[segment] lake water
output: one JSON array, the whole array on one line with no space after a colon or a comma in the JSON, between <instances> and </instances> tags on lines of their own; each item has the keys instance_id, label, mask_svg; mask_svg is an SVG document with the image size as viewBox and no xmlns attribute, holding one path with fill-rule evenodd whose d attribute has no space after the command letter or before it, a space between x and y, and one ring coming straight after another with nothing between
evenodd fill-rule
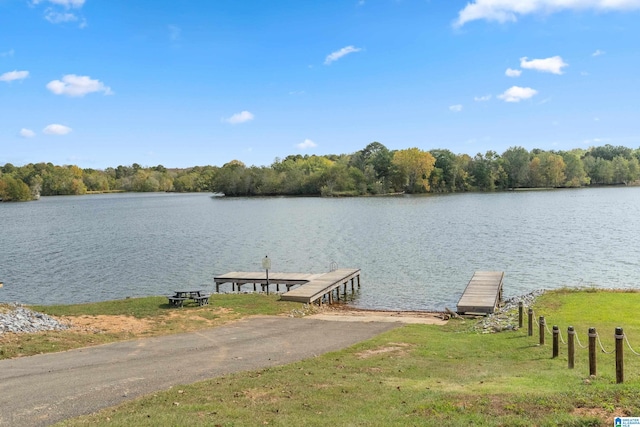
<instances>
[{"instance_id":1,"label":"lake water","mask_svg":"<svg viewBox=\"0 0 640 427\"><path fill-rule=\"evenodd\" d=\"M640 271L640 187L569 190L358 198L212 198L210 194L117 194L43 198L37 202L0 204L0 282L0 301L39 304L99 301L137 296L169 294L176 288L201 288L214 291L213 276L232 271L261 271L261 259L267 254L272 260L272 271L315 273L328 272L333 261L341 268L362 268L362 287L352 304L365 308L441 310L445 307L453 308L475 270L505 270L505 297L517 295L541 288L556 288L566 286L594 286L610 288L637 288Z\"/></svg>"}]
</instances>

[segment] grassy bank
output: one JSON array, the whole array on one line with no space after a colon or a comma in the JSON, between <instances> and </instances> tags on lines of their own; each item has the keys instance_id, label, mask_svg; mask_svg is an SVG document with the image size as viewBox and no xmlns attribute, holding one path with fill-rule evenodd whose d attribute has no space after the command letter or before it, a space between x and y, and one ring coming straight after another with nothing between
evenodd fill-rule
<instances>
[{"instance_id":1,"label":"grassy bank","mask_svg":"<svg viewBox=\"0 0 640 427\"><path fill-rule=\"evenodd\" d=\"M32 306L31 309L59 318L75 327L64 331L51 331L32 334L0 334L0 359L12 358L65 350L123 340L192 331L209 327L213 327L251 315L276 315L288 313L292 310L301 308L301 304L280 302L277 295L249 294L222 294L213 296L209 306L200 307L190 304L180 308L169 307L166 297L146 297L86 304L42 306Z\"/></svg>"},{"instance_id":2,"label":"grassy bank","mask_svg":"<svg viewBox=\"0 0 640 427\"><path fill-rule=\"evenodd\" d=\"M589 378L586 351L578 348L575 369L567 370L566 345L562 345L559 359L551 359L551 345L538 346L538 336L528 337L525 329L497 334L481 334L473 331L474 320L453 320L446 326L410 325L389 332L345 350L286 366L239 374L174 388L90 416L68 421L64 425L108 425L112 426L201 425L239 426L256 425L360 426L417 425L423 426L462 425L487 426L611 426L615 415L640 416L640 358L627 351L625 359L625 384L615 385L615 367L613 355L598 353L598 376ZM640 321L634 313L640 301L640 293L562 291L544 294L534 308L537 316L544 315L549 325L558 325L566 337L566 326L574 325L583 343L586 343L586 327L597 327L606 350L613 349L613 327L623 326L632 344L640 348Z\"/></svg>"}]
</instances>

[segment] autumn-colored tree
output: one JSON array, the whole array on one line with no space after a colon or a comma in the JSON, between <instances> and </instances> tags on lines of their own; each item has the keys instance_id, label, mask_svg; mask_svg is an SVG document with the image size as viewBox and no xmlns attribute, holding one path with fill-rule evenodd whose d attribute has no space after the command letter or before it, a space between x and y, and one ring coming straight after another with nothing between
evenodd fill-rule
<instances>
[{"instance_id":1,"label":"autumn-colored tree","mask_svg":"<svg viewBox=\"0 0 640 427\"><path fill-rule=\"evenodd\" d=\"M409 148L411 149L400 150L395 152L393 157L392 164L397 167L398 171L403 183L405 190L409 193L416 193L427 192L430 188L428 179L434 169L435 159L429 152L423 151L417 148Z\"/></svg>"},{"instance_id":2,"label":"autumn-colored tree","mask_svg":"<svg viewBox=\"0 0 640 427\"><path fill-rule=\"evenodd\" d=\"M561 155L550 153L546 153L546 155L542 157L543 162L542 166L544 179L546 187L559 187L563 185L566 179L565 172L565 163Z\"/></svg>"}]
</instances>

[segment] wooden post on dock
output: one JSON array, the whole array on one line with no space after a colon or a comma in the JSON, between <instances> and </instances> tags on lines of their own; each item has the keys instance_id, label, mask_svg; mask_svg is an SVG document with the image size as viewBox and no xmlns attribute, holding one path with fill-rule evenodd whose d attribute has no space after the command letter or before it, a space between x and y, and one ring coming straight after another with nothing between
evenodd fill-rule
<instances>
[{"instance_id":1,"label":"wooden post on dock","mask_svg":"<svg viewBox=\"0 0 640 427\"><path fill-rule=\"evenodd\" d=\"M573 326L569 326L568 329L568 369L573 369L575 365L575 331Z\"/></svg>"},{"instance_id":2,"label":"wooden post on dock","mask_svg":"<svg viewBox=\"0 0 640 427\"><path fill-rule=\"evenodd\" d=\"M623 329L624 328L618 327L615 330L615 348L616 370L616 383L620 384L624 382L623 352L623 340L624 336Z\"/></svg>"},{"instance_id":3,"label":"wooden post on dock","mask_svg":"<svg viewBox=\"0 0 640 427\"><path fill-rule=\"evenodd\" d=\"M523 326L523 303L521 300L519 303L519 328L521 329Z\"/></svg>"},{"instance_id":4,"label":"wooden post on dock","mask_svg":"<svg viewBox=\"0 0 640 427\"><path fill-rule=\"evenodd\" d=\"M534 309L530 308L528 310L528 336L533 336L533 310Z\"/></svg>"},{"instance_id":5,"label":"wooden post on dock","mask_svg":"<svg viewBox=\"0 0 640 427\"><path fill-rule=\"evenodd\" d=\"M540 316L539 319L539 345L544 345L545 343L545 320L544 316Z\"/></svg>"},{"instance_id":6,"label":"wooden post on dock","mask_svg":"<svg viewBox=\"0 0 640 427\"><path fill-rule=\"evenodd\" d=\"M596 348L596 339L597 337L596 328L591 327L593 328L589 328L588 336L589 338L589 342L588 346L589 350L589 372L590 376L595 376L597 371Z\"/></svg>"},{"instance_id":7,"label":"wooden post on dock","mask_svg":"<svg viewBox=\"0 0 640 427\"><path fill-rule=\"evenodd\" d=\"M553 333L552 358L557 358L559 354L559 327L555 324L552 329Z\"/></svg>"}]
</instances>

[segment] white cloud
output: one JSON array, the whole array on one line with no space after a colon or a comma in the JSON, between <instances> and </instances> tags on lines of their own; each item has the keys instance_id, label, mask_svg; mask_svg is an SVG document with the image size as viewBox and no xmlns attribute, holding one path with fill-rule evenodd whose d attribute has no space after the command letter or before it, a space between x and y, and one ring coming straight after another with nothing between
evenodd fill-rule
<instances>
[{"instance_id":1,"label":"white cloud","mask_svg":"<svg viewBox=\"0 0 640 427\"><path fill-rule=\"evenodd\" d=\"M79 16L71 11L73 9L77 10L81 9L85 2L85 0L31 0L30 5L35 6L41 4L46 4L51 5L45 8L44 13L44 18L52 24L57 24L75 22L79 22L79 28L85 28L87 25L86 19L81 16Z\"/></svg>"},{"instance_id":2,"label":"white cloud","mask_svg":"<svg viewBox=\"0 0 640 427\"><path fill-rule=\"evenodd\" d=\"M239 124L244 123L250 121L254 119L254 115L248 111L243 111L239 113L237 113L228 118L223 120L224 121L231 124Z\"/></svg>"},{"instance_id":3,"label":"white cloud","mask_svg":"<svg viewBox=\"0 0 640 427\"><path fill-rule=\"evenodd\" d=\"M453 26L458 28L471 21L478 20L496 21L500 23L511 22L516 22L519 17L531 14L542 13L548 14L568 10L578 11L583 10L590 10L606 12L611 11L623 11L640 9L640 0L471 0L458 14L458 18L454 21Z\"/></svg>"},{"instance_id":4,"label":"white cloud","mask_svg":"<svg viewBox=\"0 0 640 427\"><path fill-rule=\"evenodd\" d=\"M22 128L19 133L20 136L24 138L33 138L36 134L35 132L29 129L23 128Z\"/></svg>"},{"instance_id":5,"label":"white cloud","mask_svg":"<svg viewBox=\"0 0 640 427\"><path fill-rule=\"evenodd\" d=\"M57 124L50 124L43 129L43 133L50 135L65 135L71 132L72 130L71 128L63 125Z\"/></svg>"},{"instance_id":6,"label":"white cloud","mask_svg":"<svg viewBox=\"0 0 640 427\"><path fill-rule=\"evenodd\" d=\"M177 26L173 25L168 25L169 35L170 40L175 41L179 40L181 35L181 28Z\"/></svg>"},{"instance_id":7,"label":"white cloud","mask_svg":"<svg viewBox=\"0 0 640 427\"><path fill-rule=\"evenodd\" d=\"M484 102L489 101L492 97L492 95L483 95L485 96L475 97L474 96L474 101L479 102Z\"/></svg>"},{"instance_id":8,"label":"white cloud","mask_svg":"<svg viewBox=\"0 0 640 427\"><path fill-rule=\"evenodd\" d=\"M547 72L560 75L563 74L562 68L563 68L569 65L563 61L563 60L560 56L556 56L543 59L534 59L529 61L527 57L520 58L521 61L520 66L526 69L531 69L542 72Z\"/></svg>"},{"instance_id":9,"label":"white cloud","mask_svg":"<svg viewBox=\"0 0 640 427\"><path fill-rule=\"evenodd\" d=\"M600 56L606 54L606 52L599 49L596 50L596 51L592 53L592 56L595 57Z\"/></svg>"},{"instance_id":10,"label":"white cloud","mask_svg":"<svg viewBox=\"0 0 640 427\"><path fill-rule=\"evenodd\" d=\"M518 77L522 74L522 70L513 69L511 68L507 68L506 72L505 70L505 75L509 77Z\"/></svg>"},{"instance_id":11,"label":"white cloud","mask_svg":"<svg viewBox=\"0 0 640 427\"><path fill-rule=\"evenodd\" d=\"M67 12L63 13L58 12L48 9L45 13L45 19L51 23L55 24L69 22L74 22L78 20L78 18L75 14Z\"/></svg>"},{"instance_id":12,"label":"white cloud","mask_svg":"<svg viewBox=\"0 0 640 427\"><path fill-rule=\"evenodd\" d=\"M539 92L531 88L525 87L513 86L497 97L507 102L519 102L530 98L536 95Z\"/></svg>"},{"instance_id":13,"label":"white cloud","mask_svg":"<svg viewBox=\"0 0 640 427\"><path fill-rule=\"evenodd\" d=\"M80 8L84 5L85 1L86 0L32 0L32 4L35 5L39 4L45 1L57 5L62 6L68 9L71 8Z\"/></svg>"},{"instance_id":14,"label":"white cloud","mask_svg":"<svg viewBox=\"0 0 640 427\"><path fill-rule=\"evenodd\" d=\"M4 73L4 74L0 75L0 81L2 81L9 82L17 80L22 80L28 77L29 75L29 71L20 71L14 70L14 71Z\"/></svg>"},{"instance_id":15,"label":"white cloud","mask_svg":"<svg viewBox=\"0 0 640 427\"><path fill-rule=\"evenodd\" d=\"M295 146L301 150L303 150L316 147L317 145L315 142L309 139L305 139L302 143L300 143Z\"/></svg>"},{"instance_id":16,"label":"white cloud","mask_svg":"<svg viewBox=\"0 0 640 427\"><path fill-rule=\"evenodd\" d=\"M337 51L333 52L326 57L324 64L329 66L333 62L351 53L359 52L363 49L355 47L351 45L343 48Z\"/></svg>"},{"instance_id":17,"label":"white cloud","mask_svg":"<svg viewBox=\"0 0 640 427\"><path fill-rule=\"evenodd\" d=\"M449 108L450 111L455 112L461 112L463 108L464 107L460 104L455 104L457 105L451 105Z\"/></svg>"},{"instance_id":18,"label":"white cloud","mask_svg":"<svg viewBox=\"0 0 640 427\"><path fill-rule=\"evenodd\" d=\"M73 74L70 74L63 76L62 80L54 80L48 83L46 86L51 92L57 95L64 95L74 97L82 97L90 93L97 92L102 92L106 95L112 95L113 91L98 80L91 79L89 76L80 76Z\"/></svg>"},{"instance_id":19,"label":"white cloud","mask_svg":"<svg viewBox=\"0 0 640 427\"><path fill-rule=\"evenodd\" d=\"M611 141L611 139L609 138L595 138L591 139L588 139L583 141L583 144L586 145L590 146L599 145L603 143L607 143Z\"/></svg>"},{"instance_id":20,"label":"white cloud","mask_svg":"<svg viewBox=\"0 0 640 427\"><path fill-rule=\"evenodd\" d=\"M13 49L9 49L11 50L4 52L0 52L0 57L12 57L14 55L15 51Z\"/></svg>"}]
</instances>

